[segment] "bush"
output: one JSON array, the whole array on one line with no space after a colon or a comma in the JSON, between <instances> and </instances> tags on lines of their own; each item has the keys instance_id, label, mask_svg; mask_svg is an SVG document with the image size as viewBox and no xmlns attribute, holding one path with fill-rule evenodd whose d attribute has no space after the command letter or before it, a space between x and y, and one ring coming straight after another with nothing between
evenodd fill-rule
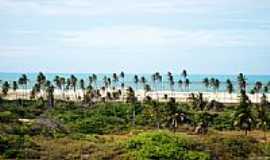
<instances>
[{"instance_id":1,"label":"bush","mask_svg":"<svg viewBox=\"0 0 270 160\"><path fill-rule=\"evenodd\" d=\"M228 159L233 160L246 159L251 156L250 155L254 154L256 155L260 155L260 150L257 146L257 142L258 143L255 139L249 137L241 136L220 137L215 137L217 136L213 137L210 137L210 139L207 143L209 144L209 148L218 159Z\"/></svg>"},{"instance_id":2,"label":"bush","mask_svg":"<svg viewBox=\"0 0 270 160\"><path fill-rule=\"evenodd\" d=\"M4 112L0 112L0 120L1 122L5 122L5 123L13 121L15 119L15 115L13 114L9 111L2 111Z\"/></svg>"},{"instance_id":3,"label":"bush","mask_svg":"<svg viewBox=\"0 0 270 160\"><path fill-rule=\"evenodd\" d=\"M125 145L129 153L128 157L129 156L136 157L136 159L169 159L182 160L180 159L191 160L197 159L204 160L208 160L210 159L210 155L206 152L200 151L199 148L201 145L194 142L190 139L183 136L178 136L165 132L147 132L142 134L141 134L129 140Z\"/></svg>"}]
</instances>

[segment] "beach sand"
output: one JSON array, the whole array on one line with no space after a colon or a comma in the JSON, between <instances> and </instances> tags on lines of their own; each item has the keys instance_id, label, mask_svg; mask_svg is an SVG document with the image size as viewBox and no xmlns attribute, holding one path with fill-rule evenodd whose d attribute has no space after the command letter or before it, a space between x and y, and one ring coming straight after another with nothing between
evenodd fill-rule
<instances>
[{"instance_id":1,"label":"beach sand","mask_svg":"<svg viewBox=\"0 0 270 160\"><path fill-rule=\"evenodd\" d=\"M134 92L138 98L139 101L141 101L146 97L144 96L149 96L153 99L159 99L159 101L167 101L164 99L164 95L168 95L168 98L172 97L176 99L176 101L181 102L186 102L190 96L191 93L198 95L199 92L182 92L162 91L158 91L146 92L142 90L138 90ZM235 93L230 94L226 92L219 92L215 93L211 92L200 92L203 93L204 100L208 101L215 100L219 102L224 103L232 104L239 103L239 94ZM78 100L78 97L83 97L83 91L81 90L76 90L76 92L75 92L71 90L63 92L61 90L55 89L54 93L54 97L57 99L66 99L67 97L71 100L75 100L74 101ZM31 90L22 90L20 89L15 92L11 90L9 91L7 96L3 97L5 99L12 100L20 98L23 99L30 99L30 96ZM259 93L257 94L247 94L250 99L253 103L259 103L263 94ZM46 97L46 92L42 91L36 95L37 99L39 97ZM106 96L107 92L111 92L113 90L108 90L104 92L101 91L101 96L104 97ZM266 95L269 101L270 99L270 94L266 94ZM126 93L124 90L124 95L126 95ZM122 99L124 98L119 98Z\"/></svg>"}]
</instances>

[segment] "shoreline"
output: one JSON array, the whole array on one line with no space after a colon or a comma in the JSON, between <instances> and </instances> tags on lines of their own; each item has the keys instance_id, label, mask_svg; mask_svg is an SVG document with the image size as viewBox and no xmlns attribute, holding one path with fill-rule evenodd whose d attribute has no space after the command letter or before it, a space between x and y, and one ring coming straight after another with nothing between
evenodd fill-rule
<instances>
[{"instance_id":1,"label":"shoreline","mask_svg":"<svg viewBox=\"0 0 270 160\"><path fill-rule=\"evenodd\" d=\"M155 100L159 99L161 101L167 101L163 98L167 94L168 98L172 97L176 99L176 101L181 102L187 102L188 100L188 96L189 98L192 93L198 96L198 93L202 93L203 95L204 100L208 101L208 102L213 100L217 101L221 103L230 104L234 104L239 103L239 95L238 93L234 93L230 94L226 92L183 92L173 91L175 92L169 91L156 91L146 92L142 90L137 90L136 89L135 94L139 101L142 101L146 96L150 96L151 98ZM66 99L67 97L72 101L78 101L78 97L83 97L83 91L79 89L75 91L76 92L70 90L62 92L61 90L57 89L55 89L54 94L55 99ZM15 91L15 92L11 90L9 91L7 96L2 96L3 99L12 100L19 99L17 98L26 99L30 99L30 95L31 91L30 89L25 90L19 89ZM247 95L253 104L254 103L260 103L261 98L263 94L262 93L258 93L254 94L247 93ZM106 97L106 96L108 92L112 92L113 91L109 89L105 91L101 91L101 97ZM43 97L47 96L45 95L47 94L43 91L39 92L41 93L36 94L36 98ZM265 94L268 100L270 100L270 94L268 93L266 94ZM124 98L126 95L126 91L124 91ZM121 97L120 95L120 101L122 98Z\"/></svg>"}]
</instances>

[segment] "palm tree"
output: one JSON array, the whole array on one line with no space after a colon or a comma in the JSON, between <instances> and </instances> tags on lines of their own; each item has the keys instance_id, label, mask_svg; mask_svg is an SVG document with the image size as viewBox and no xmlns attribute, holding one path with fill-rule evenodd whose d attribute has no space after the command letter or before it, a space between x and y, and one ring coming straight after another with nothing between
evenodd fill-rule
<instances>
[{"instance_id":1,"label":"palm tree","mask_svg":"<svg viewBox=\"0 0 270 160\"><path fill-rule=\"evenodd\" d=\"M53 80L56 86L60 91L62 87L62 85L60 79L61 78L57 75L58 76L55 76L54 80Z\"/></svg>"},{"instance_id":2,"label":"palm tree","mask_svg":"<svg viewBox=\"0 0 270 160\"><path fill-rule=\"evenodd\" d=\"M16 97L16 101L17 99L17 94L16 89L17 91L18 87L17 81L13 81L13 83L12 88L15 93Z\"/></svg>"},{"instance_id":3,"label":"palm tree","mask_svg":"<svg viewBox=\"0 0 270 160\"><path fill-rule=\"evenodd\" d=\"M208 91L208 90L210 83L208 78L204 78L203 83L207 91Z\"/></svg>"},{"instance_id":4,"label":"palm tree","mask_svg":"<svg viewBox=\"0 0 270 160\"><path fill-rule=\"evenodd\" d=\"M168 116L167 117L168 123L167 125L171 127L169 128L172 128L175 133L178 126L179 114L178 115L177 105L175 99L176 98L170 98L168 102L167 103Z\"/></svg>"},{"instance_id":5,"label":"palm tree","mask_svg":"<svg viewBox=\"0 0 270 160\"><path fill-rule=\"evenodd\" d=\"M151 88L149 84L146 84L144 87L144 92L145 90L144 95L145 98L146 96L146 94L151 91Z\"/></svg>"},{"instance_id":6,"label":"palm tree","mask_svg":"<svg viewBox=\"0 0 270 160\"><path fill-rule=\"evenodd\" d=\"M64 98L64 93L66 81L65 77L60 77L60 81L62 94L62 98Z\"/></svg>"},{"instance_id":7,"label":"palm tree","mask_svg":"<svg viewBox=\"0 0 270 160\"><path fill-rule=\"evenodd\" d=\"M76 91L77 83L77 78L73 75L71 75L70 79L71 85L73 88L74 93Z\"/></svg>"},{"instance_id":8,"label":"palm tree","mask_svg":"<svg viewBox=\"0 0 270 160\"><path fill-rule=\"evenodd\" d=\"M2 92L4 96L7 96L10 86L11 85L7 82L9 81L5 81L2 86Z\"/></svg>"},{"instance_id":9,"label":"palm tree","mask_svg":"<svg viewBox=\"0 0 270 160\"><path fill-rule=\"evenodd\" d=\"M97 80L98 78L96 74L92 74L92 78L95 86L95 89L97 89Z\"/></svg>"},{"instance_id":10,"label":"palm tree","mask_svg":"<svg viewBox=\"0 0 270 160\"><path fill-rule=\"evenodd\" d=\"M210 85L213 89L214 92L215 90L215 88L216 84L215 86L216 81L215 78L211 78L210 81Z\"/></svg>"},{"instance_id":11,"label":"palm tree","mask_svg":"<svg viewBox=\"0 0 270 160\"><path fill-rule=\"evenodd\" d=\"M268 86L264 86L263 89L263 90L264 93L268 93L269 91L269 90Z\"/></svg>"},{"instance_id":12,"label":"palm tree","mask_svg":"<svg viewBox=\"0 0 270 160\"><path fill-rule=\"evenodd\" d=\"M127 97L127 102L132 104L133 108L132 109L132 125L134 128L136 121L136 108L137 104L135 103L137 103L137 99L135 95L135 93L132 87L128 87L127 90L127 95L126 99Z\"/></svg>"},{"instance_id":13,"label":"palm tree","mask_svg":"<svg viewBox=\"0 0 270 160\"><path fill-rule=\"evenodd\" d=\"M173 95L174 89L174 84L175 84L173 76L171 72L168 72L168 79L171 92L171 97Z\"/></svg>"},{"instance_id":14,"label":"palm tree","mask_svg":"<svg viewBox=\"0 0 270 160\"><path fill-rule=\"evenodd\" d=\"M85 94L85 84L84 79L80 79L80 87L83 93L84 96Z\"/></svg>"},{"instance_id":15,"label":"palm tree","mask_svg":"<svg viewBox=\"0 0 270 160\"><path fill-rule=\"evenodd\" d=\"M182 80L178 80L178 86L181 90L182 92L183 86L183 81Z\"/></svg>"},{"instance_id":16,"label":"palm tree","mask_svg":"<svg viewBox=\"0 0 270 160\"><path fill-rule=\"evenodd\" d=\"M243 73L240 73L237 77L239 88L241 94L241 90L242 90L246 91L246 87L247 85L246 80L247 80Z\"/></svg>"},{"instance_id":17,"label":"palm tree","mask_svg":"<svg viewBox=\"0 0 270 160\"><path fill-rule=\"evenodd\" d=\"M190 81L190 80L186 78L185 83L185 90L188 89L189 91Z\"/></svg>"},{"instance_id":18,"label":"palm tree","mask_svg":"<svg viewBox=\"0 0 270 160\"><path fill-rule=\"evenodd\" d=\"M257 106L258 118L258 122L257 126L264 131L264 139L267 140L266 133L266 132L268 125L269 127L270 119L268 115L267 109L266 109L268 104L267 99L267 98L264 93L263 96L262 96L260 104Z\"/></svg>"},{"instance_id":19,"label":"palm tree","mask_svg":"<svg viewBox=\"0 0 270 160\"><path fill-rule=\"evenodd\" d=\"M232 100L232 98L231 94L232 94L234 90L233 85L231 81L231 80L228 79L226 82L227 86L226 89L229 94L230 94Z\"/></svg>"},{"instance_id":20,"label":"palm tree","mask_svg":"<svg viewBox=\"0 0 270 160\"><path fill-rule=\"evenodd\" d=\"M142 83L143 89L146 83L146 80L144 76L142 76L140 81L141 85Z\"/></svg>"},{"instance_id":21,"label":"palm tree","mask_svg":"<svg viewBox=\"0 0 270 160\"><path fill-rule=\"evenodd\" d=\"M22 74L18 81L19 85L21 85L23 89L23 96L25 96L25 92L27 89L27 87L28 79L26 74Z\"/></svg>"},{"instance_id":22,"label":"palm tree","mask_svg":"<svg viewBox=\"0 0 270 160\"><path fill-rule=\"evenodd\" d=\"M125 75L123 71L120 73L120 77L122 80L123 85L125 82Z\"/></svg>"},{"instance_id":23,"label":"palm tree","mask_svg":"<svg viewBox=\"0 0 270 160\"><path fill-rule=\"evenodd\" d=\"M256 94L256 102L258 102L258 95L261 91L263 84L262 86L262 82L258 81L255 83L255 85L254 90Z\"/></svg>"},{"instance_id":24,"label":"palm tree","mask_svg":"<svg viewBox=\"0 0 270 160\"><path fill-rule=\"evenodd\" d=\"M136 92L138 89L139 79L138 75L134 75L134 82L136 86Z\"/></svg>"},{"instance_id":25,"label":"palm tree","mask_svg":"<svg viewBox=\"0 0 270 160\"><path fill-rule=\"evenodd\" d=\"M236 111L233 114L233 116L234 126L238 126L239 128L244 130L245 131L245 135L247 135L248 131L250 131L255 123L255 118L254 114L252 110L251 102L246 94L247 93L243 90L242 89L240 96L240 104Z\"/></svg>"},{"instance_id":26,"label":"palm tree","mask_svg":"<svg viewBox=\"0 0 270 160\"><path fill-rule=\"evenodd\" d=\"M41 72L39 72L36 79L37 82L41 88L41 94L43 95L44 94L43 91L45 88L45 86L44 86L46 82L46 76Z\"/></svg>"},{"instance_id":27,"label":"palm tree","mask_svg":"<svg viewBox=\"0 0 270 160\"><path fill-rule=\"evenodd\" d=\"M183 70L181 75L183 76L184 80L186 80L187 76L187 71L185 69Z\"/></svg>"},{"instance_id":28,"label":"palm tree","mask_svg":"<svg viewBox=\"0 0 270 160\"><path fill-rule=\"evenodd\" d=\"M117 74L115 73L114 72L112 78L113 80L115 88L116 87L119 80Z\"/></svg>"},{"instance_id":29,"label":"palm tree","mask_svg":"<svg viewBox=\"0 0 270 160\"><path fill-rule=\"evenodd\" d=\"M54 107L54 86L49 83L46 83L50 85L48 87L47 85L46 91L47 95L48 107L50 108Z\"/></svg>"}]
</instances>

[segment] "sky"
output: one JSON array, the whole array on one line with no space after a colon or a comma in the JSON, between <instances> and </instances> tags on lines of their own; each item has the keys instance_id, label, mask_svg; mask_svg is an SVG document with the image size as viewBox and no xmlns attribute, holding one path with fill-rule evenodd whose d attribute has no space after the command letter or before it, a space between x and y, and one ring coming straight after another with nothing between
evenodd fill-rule
<instances>
[{"instance_id":1,"label":"sky","mask_svg":"<svg viewBox=\"0 0 270 160\"><path fill-rule=\"evenodd\" d=\"M107 73L124 71L130 73L152 73L157 71L165 73L168 71L179 72L183 69L187 69L190 73L199 74L237 74L241 72L248 74L270 74L270 0L264 0L155 0L45 0L0 0L0 72L66 72L71 73L78 72L82 73L86 72Z\"/></svg>"}]
</instances>

